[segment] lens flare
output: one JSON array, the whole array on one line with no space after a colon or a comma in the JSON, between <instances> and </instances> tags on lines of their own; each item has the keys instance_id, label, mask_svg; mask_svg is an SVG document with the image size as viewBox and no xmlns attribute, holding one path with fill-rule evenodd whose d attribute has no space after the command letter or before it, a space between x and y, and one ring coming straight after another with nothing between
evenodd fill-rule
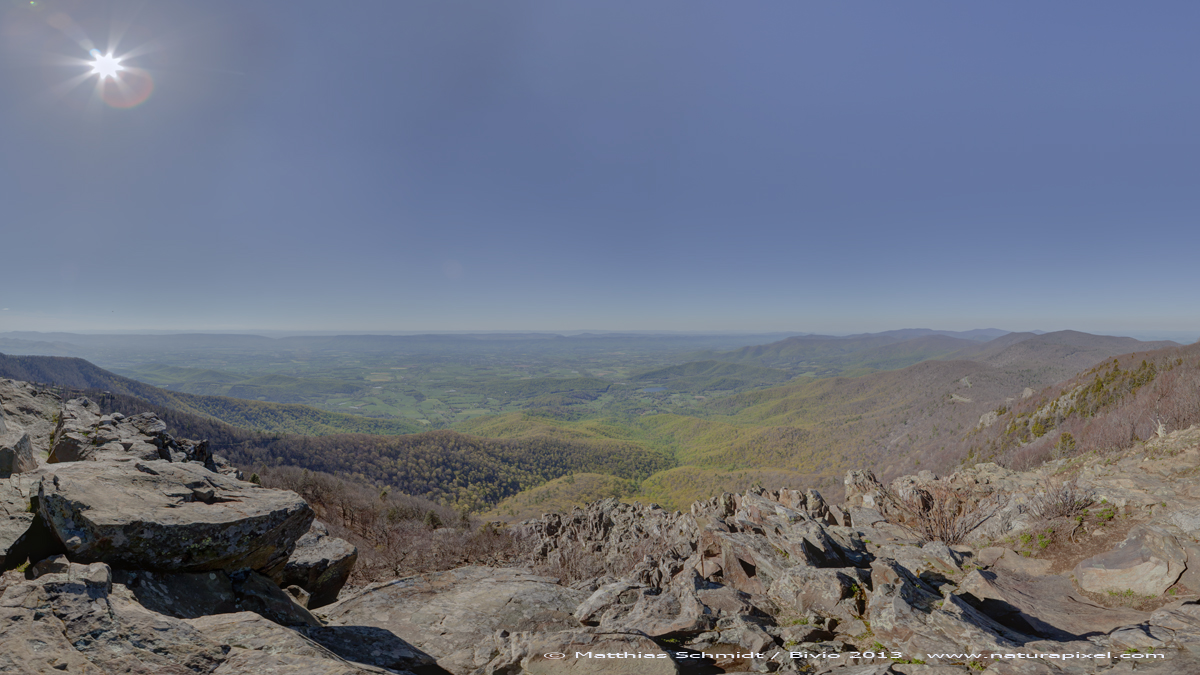
<instances>
[{"instance_id":1,"label":"lens flare","mask_svg":"<svg viewBox=\"0 0 1200 675\"><path fill-rule=\"evenodd\" d=\"M92 68L90 75L96 75L98 79L96 84L99 97L108 105L115 108L132 108L146 101L153 90L153 80L148 72L139 68L122 66L122 57L115 56L112 52L104 53L94 48L88 52L94 59L90 64Z\"/></svg>"},{"instance_id":2,"label":"lens flare","mask_svg":"<svg viewBox=\"0 0 1200 675\"><path fill-rule=\"evenodd\" d=\"M90 54L96 59L91 63L92 69L92 74L98 75L102 81L111 78L115 79L118 73L126 69L120 64L120 59L114 56L111 52L107 54L103 54L97 49L91 49Z\"/></svg>"}]
</instances>

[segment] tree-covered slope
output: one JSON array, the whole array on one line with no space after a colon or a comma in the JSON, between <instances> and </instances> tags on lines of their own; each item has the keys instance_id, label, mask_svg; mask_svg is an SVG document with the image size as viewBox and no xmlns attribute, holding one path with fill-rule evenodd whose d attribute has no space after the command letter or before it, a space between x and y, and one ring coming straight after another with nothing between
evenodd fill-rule
<instances>
[{"instance_id":1,"label":"tree-covered slope","mask_svg":"<svg viewBox=\"0 0 1200 675\"><path fill-rule=\"evenodd\" d=\"M746 364L708 360L691 362L655 369L637 374L628 379L632 382L644 385L660 385L672 391L697 392L736 390L782 383L791 378L791 374L781 370Z\"/></svg>"},{"instance_id":2,"label":"tree-covered slope","mask_svg":"<svg viewBox=\"0 0 1200 675\"><path fill-rule=\"evenodd\" d=\"M316 435L341 433L402 434L420 431L420 426L408 421L370 418L329 412L298 404L282 404L228 397L196 395L166 390L114 374L79 358L35 356L9 356L0 354L0 377L78 389L92 389L130 396L167 408L213 418L244 429L275 433L309 434Z\"/></svg>"}]
</instances>

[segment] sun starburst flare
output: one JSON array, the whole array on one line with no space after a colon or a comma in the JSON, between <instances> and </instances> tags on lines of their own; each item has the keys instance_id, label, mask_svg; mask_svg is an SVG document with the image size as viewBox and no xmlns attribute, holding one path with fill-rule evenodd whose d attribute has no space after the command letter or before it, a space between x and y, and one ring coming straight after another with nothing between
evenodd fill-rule
<instances>
[{"instance_id":1,"label":"sun starburst flare","mask_svg":"<svg viewBox=\"0 0 1200 675\"><path fill-rule=\"evenodd\" d=\"M107 54L102 54L96 49L92 49L90 53L95 59L92 63L92 74L98 75L101 80L111 78L115 79L118 73L126 69L120 64L120 59L111 53Z\"/></svg>"}]
</instances>

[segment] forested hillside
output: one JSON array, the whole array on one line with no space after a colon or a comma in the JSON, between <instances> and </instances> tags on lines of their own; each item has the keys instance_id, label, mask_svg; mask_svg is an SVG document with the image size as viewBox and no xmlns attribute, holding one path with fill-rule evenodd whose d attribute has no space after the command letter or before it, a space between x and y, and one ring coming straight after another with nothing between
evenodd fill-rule
<instances>
[{"instance_id":1,"label":"forested hillside","mask_svg":"<svg viewBox=\"0 0 1200 675\"><path fill-rule=\"evenodd\" d=\"M712 360L694 361L640 373L628 378L633 382L643 385L660 385L671 391L692 392L723 391L736 390L782 383L790 379L792 375L786 371L758 366Z\"/></svg>"},{"instance_id":2,"label":"forested hillside","mask_svg":"<svg viewBox=\"0 0 1200 675\"><path fill-rule=\"evenodd\" d=\"M392 486L396 491L475 510L494 505L504 498L572 473L600 473L635 482L675 465L670 458L635 443L589 439L565 439L533 436L515 440L486 439L449 431L433 431L407 435L340 434L321 436L271 434L244 430L218 421L154 404L132 396L93 390L64 390L65 396L87 396L100 403L102 411L129 414L154 411L167 425L171 433L183 438L208 439L213 449L250 473L263 466L292 466L341 475L374 484Z\"/></svg>"},{"instance_id":3,"label":"forested hillside","mask_svg":"<svg viewBox=\"0 0 1200 675\"><path fill-rule=\"evenodd\" d=\"M80 358L35 356L11 356L0 354L0 377L41 383L75 389L93 389L134 397L164 408L208 417L245 429L269 433L317 435L343 433L400 434L420 431L420 425L401 420L379 419L329 412L302 405L273 403L221 396L204 396L169 391L111 373Z\"/></svg>"},{"instance_id":4,"label":"forested hillside","mask_svg":"<svg viewBox=\"0 0 1200 675\"><path fill-rule=\"evenodd\" d=\"M344 435L314 437L285 436L264 447L229 450L230 461L247 466L263 463L294 465L322 471L362 477L393 486L403 492L478 509L558 477L576 473L601 473L637 481L675 465L672 459L636 444L611 441L564 441L556 438L486 439L444 430L402 436Z\"/></svg>"},{"instance_id":5,"label":"forested hillside","mask_svg":"<svg viewBox=\"0 0 1200 675\"><path fill-rule=\"evenodd\" d=\"M148 364L136 368L125 370L116 369L115 373L162 388L178 392L210 396L221 396L286 403L302 403L314 397L356 394L366 389L368 385L329 378L301 378L278 374L248 376L212 369L183 368L161 364Z\"/></svg>"},{"instance_id":6,"label":"forested hillside","mask_svg":"<svg viewBox=\"0 0 1200 675\"><path fill-rule=\"evenodd\" d=\"M630 372L619 400L607 380L584 375L467 381L438 372L445 401L454 402L458 387L491 387L495 396L527 397L530 408L503 414L479 415L448 430L396 435L414 429L403 423L292 406L166 391L108 373L78 358L0 357L0 376L85 388L109 410L158 413L179 436L210 440L220 451L247 468L290 465L349 476L446 503L480 509L560 478L555 484L503 507L515 512L613 490L672 508L685 508L692 500L753 485L836 488L846 469L870 468L884 478L925 469L947 471L965 459L990 459L1022 467L1042 458L1148 438L1161 422L1170 430L1200 417L1185 405L1199 388L1195 380L1194 346L1121 356L1112 368L1114 350L1155 344L1065 331L1046 335L1010 334L988 343L941 335L866 336L857 355L904 358L919 344L939 351L965 343L980 360L928 360L912 366L854 377L796 377L777 387L760 385L792 374L749 362L697 361ZM219 372L163 370L163 376L218 379ZM1058 389L1045 387L1103 361ZM691 388L727 388L718 396L700 395ZM832 339L810 337L804 340L833 350ZM566 478L583 473L606 475L612 480Z\"/></svg>"},{"instance_id":7,"label":"forested hillside","mask_svg":"<svg viewBox=\"0 0 1200 675\"><path fill-rule=\"evenodd\" d=\"M1057 382L1064 371L1071 375L1130 346L1161 344L1067 332L1042 336L1024 334L1011 341L1001 337L993 356L1021 344L1022 357L1003 366L965 360L951 361L931 360L899 370L872 373L861 377L799 378L785 384L715 399L693 414L662 410L620 418L571 420L520 413L481 418L463 427L476 434L503 439L536 435L572 439L602 437L639 443L674 454L679 466L645 480L638 497L678 508L714 492L753 484L826 486L835 489L846 469L870 468L885 478L926 469L949 470L966 458L972 442L967 436L987 414Z\"/></svg>"},{"instance_id":8,"label":"forested hillside","mask_svg":"<svg viewBox=\"0 0 1200 675\"><path fill-rule=\"evenodd\" d=\"M1125 449L1140 441L1200 423L1200 348L1199 344L1124 355L1104 362L1062 383L1049 387L1035 395L997 408L985 417L969 437L968 455L976 461L995 460L1014 467L1025 468L1052 458L1068 457L1089 452Z\"/></svg>"}]
</instances>

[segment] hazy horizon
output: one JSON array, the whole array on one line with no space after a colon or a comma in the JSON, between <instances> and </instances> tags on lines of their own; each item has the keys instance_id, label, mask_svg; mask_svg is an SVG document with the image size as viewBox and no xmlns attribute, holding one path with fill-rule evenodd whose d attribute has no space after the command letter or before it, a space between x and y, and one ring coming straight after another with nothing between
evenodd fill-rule
<instances>
[{"instance_id":1,"label":"hazy horizon","mask_svg":"<svg viewBox=\"0 0 1200 675\"><path fill-rule=\"evenodd\" d=\"M1200 90L1193 86L1200 4L981 4L622 2L588 4L439 2L302 5L274 0L232 1L41 0L1 10L0 197L6 283L0 286L0 330L430 332L559 330L856 333L910 326L1200 335L1200 301L1192 258L1200 246ZM88 49L123 57L122 88L98 89Z\"/></svg>"},{"instance_id":2,"label":"hazy horizon","mask_svg":"<svg viewBox=\"0 0 1200 675\"><path fill-rule=\"evenodd\" d=\"M903 330L932 330L936 332L967 332L973 330L1006 330L993 328L948 329L944 328L905 327L866 331L833 330L829 331L768 331L734 330L727 331L629 330L584 329L566 330L541 329L537 330L425 330L403 331L234 329L226 330L185 329L175 330L130 330L108 331L103 330L23 331L18 330L0 331L0 336L24 334L47 335L62 334L119 336L231 334L279 338L305 336L328 336L351 335L376 336L463 335L518 335L522 334L576 336L593 334L600 335L679 336L711 336L716 335L743 336L788 336L823 335L835 337ZM1128 337L1145 341L1169 340L1187 344L1200 341L1200 333L1187 331L1141 329L1134 331L1079 331L1118 337ZM1078 330L1073 328L1060 328L1053 330L1033 329L1009 332L1050 333L1059 331Z\"/></svg>"}]
</instances>

